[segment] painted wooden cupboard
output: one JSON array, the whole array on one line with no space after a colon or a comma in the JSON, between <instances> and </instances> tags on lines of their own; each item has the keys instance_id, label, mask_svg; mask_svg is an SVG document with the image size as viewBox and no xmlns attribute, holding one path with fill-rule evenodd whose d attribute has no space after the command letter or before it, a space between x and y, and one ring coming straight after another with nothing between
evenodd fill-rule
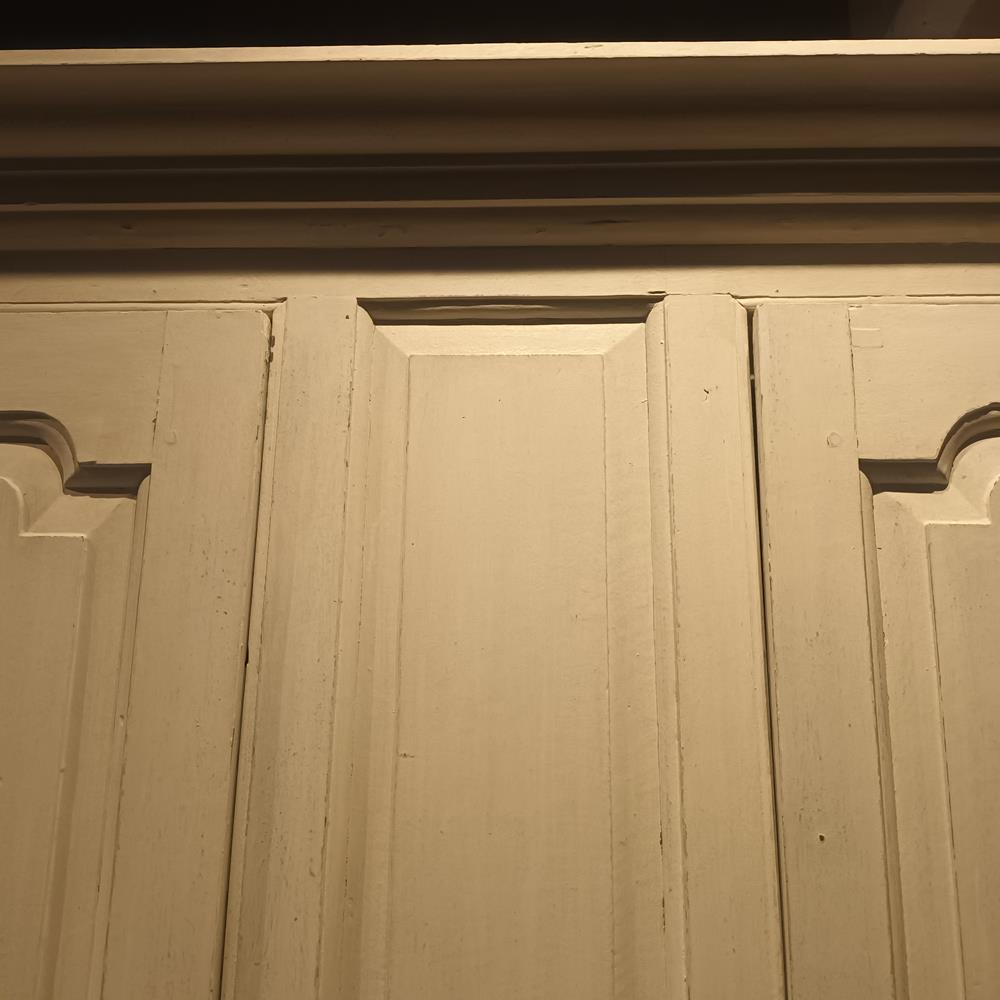
<instances>
[{"instance_id":1,"label":"painted wooden cupboard","mask_svg":"<svg viewBox=\"0 0 1000 1000\"><path fill-rule=\"evenodd\" d=\"M421 49L12 54L0 64L0 677L0 995L18 1000L223 997L227 1000L675 1000L985 1000L998 995L1000 742L993 494L1000 477L1000 267L997 254L1000 45L968 43L770 45L498 46Z\"/></svg>"}]
</instances>

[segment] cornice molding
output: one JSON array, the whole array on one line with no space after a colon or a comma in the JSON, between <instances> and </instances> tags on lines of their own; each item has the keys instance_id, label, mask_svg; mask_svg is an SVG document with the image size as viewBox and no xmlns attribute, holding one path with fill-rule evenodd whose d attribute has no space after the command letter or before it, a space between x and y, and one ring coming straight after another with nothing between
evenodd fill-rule
<instances>
[{"instance_id":1,"label":"cornice molding","mask_svg":"<svg viewBox=\"0 0 1000 1000\"><path fill-rule=\"evenodd\" d=\"M871 148L1000 145L1000 40L893 42L642 43L267 49L141 50L0 53L0 158L87 156L321 156L690 149Z\"/></svg>"},{"instance_id":2,"label":"cornice molding","mask_svg":"<svg viewBox=\"0 0 1000 1000\"><path fill-rule=\"evenodd\" d=\"M1000 243L1000 40L894 42L669 43L0 53L0 250L700 244Z\"/></svg>"}]
</instances>

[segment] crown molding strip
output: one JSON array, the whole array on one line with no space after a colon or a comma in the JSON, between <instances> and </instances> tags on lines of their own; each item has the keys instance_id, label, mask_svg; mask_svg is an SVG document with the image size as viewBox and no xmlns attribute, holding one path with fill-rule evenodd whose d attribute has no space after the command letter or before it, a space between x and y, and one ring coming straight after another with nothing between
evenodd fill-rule
<instances>
[{"instance_id":1,"label":"crown molding strip","mask_svg":"<svg viewBox=\"0 0 1000 1000\"><path fill-rule=\"evenodd\" d=\"M899 244L1000 245L1000 202L935 203L894 201L881 204L830 204L557 206L453 208L448 207L364 209L287 208L90 211L0 212L0 252L203 249L351 249L433 247L755 246L811 246Z\"/></svg>"},{"instance_id":2,"label":"crown molding strip","mask_svg":"<svg viewBox=\"0 0 1000 1000\"><path fill-rule=\"evenodd\" d=\"M702 245L1000 244L1000 41L976 39L940 42L672 43L466 46L0 53L0 250L331 249L395 247Z\"/></svg>"},{"instance_id":3,"label":"crown molding strip","mask_svg":"<svg viewBox=\"0 0 1000 1000\"><path fill-rule=\"evenodd\" d=\"M365 155L691 149L1000 146L1000 39L942 41L556 44L277 49L147 50L0 53L0 158L106 156Z\"/></svg>"}]
</instances>

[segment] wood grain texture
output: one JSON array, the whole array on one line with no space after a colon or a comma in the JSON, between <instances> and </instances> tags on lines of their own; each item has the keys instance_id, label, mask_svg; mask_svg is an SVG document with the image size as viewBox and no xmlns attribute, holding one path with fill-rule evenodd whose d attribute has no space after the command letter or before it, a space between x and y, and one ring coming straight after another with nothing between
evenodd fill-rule
<instances>
[{"instance_id":1,"label":"wood grain texture","mask_svg":"<svg viewBox=\"0 0 1000 1000\"><path fill-rule=\"evenodd\" d=\"M655 795L645 802L646 832L641 816L611 840L621 790L612 758L619 698L609 648L607 575L621 571L608 563L604 401L606 357L635 327L385 328L374 331L371 433L365 494L355 501L366 504L359 660L364 676L354 708L359 744L353 770L355 851L363 851L363 869L347 893L361 898L356 995L434 995L478 989L482 995L608 995L616 992L615 938L626 935L635 890L615 886L615 876L640 850L658 877L658 809ZM624 389L632 407L643 404L645 351L640 338L631 350ZM623 964L618 990L662 967L662 946L640 964ZM653 890L641 929L660 928L660 891ZM632 721L641 739L644 725L655 746L655 717ZM645 587L632 597L649 613L649 568ZM631 762L649 768L656 788L654 753ZM646 683L653 684L652 661L646 652ZM610 389L609 409L622 407ZM634 546L630 559L650 558Z\"/></svg>"},{"instance_id":2,"label":"wood grain texture","mask_svg":"<svg viewBox=\"0 0 1000 1000\"><path fill-rule=\"evenodd\" d=\"M125 750L102 998L194 996L218 993L239 718L243 684L269 324L261 312L175 312L168 315L153 451L143 563L139 589Z\"/></svg>"},{"instance_id":3,"label":"wood grain texture","mask_svg":"<svg viewBox=\"0 0 1000 1000\"><path fill-rule=\"evenodd\" d=\"M226 995L343 997L422 996L780 996L782 991L752 502L745 315L730 299L680 307L669 329L658 306L645 324L593 322L373 325L342 302L288 303L259 663L252 734L245 737L245 839L231 912L230 940L238 943ZM674 613L675 576L692 574L700 540L726 561L717 601L695 584ZM700 431L694 397L684 401L695 374L714 373L717 418L734 421L731 437ZM737 626L720 641L706 624L721 603ZM724 671L733 696L706 701L712 666ZM724 511L721 531L698 504L698 482ZM692 484L673 513L668 499L672 474ZM698 836L684 838L686 794ZM733 742L723 754L709 734L721 732ZM733 802L740 808L741 828L727 824ZM667 380L674 380L677 399L668 409ZM285 632L286 620L302 613L301 626ZM732 551L748 564L733 575ZM678 342L668 369L667 339Z\"/></svg>"},{"instance_id":4,"label":"wood grain texture","mask_svg":"<svg viewBox=\"0 0 1000 1000\"><path fill-rule=\"evenodd\" d=\"M994 647L989 633L994 551L991 497L1000 471L1000 442L993 438L973 445L958 457L950 487L939 494L878 494L874 505L891 731L907 964L912 1000L989 996L995 982L991 942L1000 923L1000 896L992 874L997 864L992 827L991 762L996 756L997 730L992 718L997 696L991 670L983 667Z\"/></svg>"},{"instance_id":5,"label":"wood grain texture","mask_svg":"<svg viewBox=\"0 0 1000 1000\"><path fill-rule=\"evenodd\" d=\"M269 396L268 454L273 455L273 477L262 514L258 563L259 603L250 655L240 773L241 794L236 823L236 845L229 919L229 962L224 992L230 998L315 995L323 924L322 892L328 821L334 829L342 817L326 808L330 763L341 755L330 743L343 554L344 518L356 306L349 299L296 297L288 301L275 345L275 384Z\"/></svg>"},{"instance_id":6,"label":"wood grain texture","mask_svg":"<svg viewBox=\"0 0 1000 1000\"><path fill-rule=\"evenodd\" d=\"M71 319L60 313L19 311L4 315L0 324L4 348L4 362L0 369L0 404L5 411L43 412L59 421L70 433L78 461L108 464L149 462L164 334L165 313L161 311L102 312L74 313Z\"/></svg>"},{"instance_id":7,"label":"wood grain texture","mask_svg":"<svg viewBox=\"0 0 1000 1000\"><path fill-rule=\"evenodd\" d=\"M817 1000L851 997L885 1000L896 995L889 907L886 839L862 516L850 338L845 304L765 303L754 316L765 576L767 588L778 807L782 858L789 996Z\"/></svg>"},{"instance_id":8,"label":"wood grain texture","mask_svg":"<svg viewBox=\"0 0 1000 1000\"><path fill-rule=\"evenodd\" d=\"M1 673L4 859L0 865L5 897L0 989L5 996L91 1000L98 998L216 994L229 849L235 736L242 687L269 323L260 310L117 309L8 311L3 317L5 362L0 378L0 487L3 522ZM79 466L98 490L125 488L111 473L123 462L148 474L132 496L93 496L67 492L66 481Z\"/></svg>"},{"instance_id":9,"label":"wood grain texture","mask_svg":"<svg viewBox=\"0 0 1000 1000\"><path fill-rule=\"evenodd\" d=\"M669 418L668 453L675 653L686 866L690 997L782 997L784 990L762 614L746 311L728 296L670 296L666 305L666 395Z\"/></svg>"},{"instance_id":10,"label":"wood grain texture","mask_svg":"<svg viewBox=\"0 0 1000 1000\"><path fill-rule=\"evenodd\" d=\"M940 473L947 485L938 492L880 492L872 501L871 557L878 573L879 593L876 604L884 650L888 746L893 778L903 955L912 1000L990 996L997 977L992 945L1000 925L1000 887L992 875L997 863L991 831L996 821L990 788L998 736L993 720L998 695L992 669L995 547L993 524L1000 454L995 428L962 430L962 416L995 407L998 359L993 337L1000 317L996 304L867 305L851 311L859 418L865 420L862 458L881 467L921 458L928 483L914 482L915 491L937 488ZM939 451L956 454L952 464L931 463Z\"/></svg>"},{"instance_id":11,"label":"wood grain texture","mask_svg":"<svg viewBox=\"0 0 1000 1000\"><path fill-rule=\"evenodd\" d=\"M873 303L853 307L850 314L856 387L859 455L867 459L886 459L894 461L935 460L953 426L972 411L994 404L1000 406L1000 309L990 303L916 304L909 305Z\"/></svg>"},{"instance_id":12,"label":"wood grain texture","mask_svg":"<svg viewBox=\"0 0 1000 1000\"><path fill-rule=\"evenodd\" d=\"M113 722L135 500L64 496L59 468L39 449L22 445L0 445L0 546L2 550L0 647L4 652L4 668L0 673L0 759L3 763L0 837L5 846L0 871L3 900L0 934L0 990L6 997L86 997L94 956L106 802L105 789L113 746Z\"/></svg>"},{"instance_id":13,"label":"wood grain texture","mask_svg":"<svg viewBox=\"0 0 1000 1000\"><path fill-rule=\"evenodd\" d=\"M927 533L939 661L942 726L946 745L953 851L966 997L970 1000L985 1000L995 993L1000 976L1000 957L995 946L1000 928L1000 843L995 835L1000 818L1000 800L996 794L1000 756L1000 677L996 669L996 652L1000 638L996 568L1000 554L996 523L1000 508L998 451L996 438L985 456L982 448L968 449L954 482L983 512L986 523L932 525Z\"/></svg>"}]
</instances>

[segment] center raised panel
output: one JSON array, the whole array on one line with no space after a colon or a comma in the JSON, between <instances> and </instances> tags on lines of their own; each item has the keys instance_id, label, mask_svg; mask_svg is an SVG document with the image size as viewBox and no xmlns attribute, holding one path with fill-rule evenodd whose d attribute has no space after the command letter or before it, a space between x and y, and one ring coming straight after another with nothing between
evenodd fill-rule
<instances>
[{"instance_id":1,"label":"center raised panel","mask_svg":"<svg viewBox=\"0 0 1000 1000\"><path fill-rule=\"evenodd\" d=\"M262 664L252 698L245 806L246 844L234 874L232 998L286 995L332 1000L611 1000L738 1000L772 1000L783 989L754 502L746 312L727 296L568 299L316 301L290 303L285 350L296 367L281 400L270 552L276 566L262 601Z\"/></svg>"},{"instance_id":2,"label":"center raised panel","mask_svg":"<svg viewBox=\"0 0 1000 1000\"><path fill-rule=\"evenodd\" d=\"M364 510L364 551L355 590L361 616L347 625L341 648L355 646L353 710L354 754L337 796L350 801L344 851L350 908L343 946L355 955L359 996L607 998L624 988L633 998L661 995L664 981L663 896L656 705L645 325L634 323L519 326L388 326L373 331L370 394L352 420L370 423L366 478L351 502Z\"/></svg>"}]
</instances>

